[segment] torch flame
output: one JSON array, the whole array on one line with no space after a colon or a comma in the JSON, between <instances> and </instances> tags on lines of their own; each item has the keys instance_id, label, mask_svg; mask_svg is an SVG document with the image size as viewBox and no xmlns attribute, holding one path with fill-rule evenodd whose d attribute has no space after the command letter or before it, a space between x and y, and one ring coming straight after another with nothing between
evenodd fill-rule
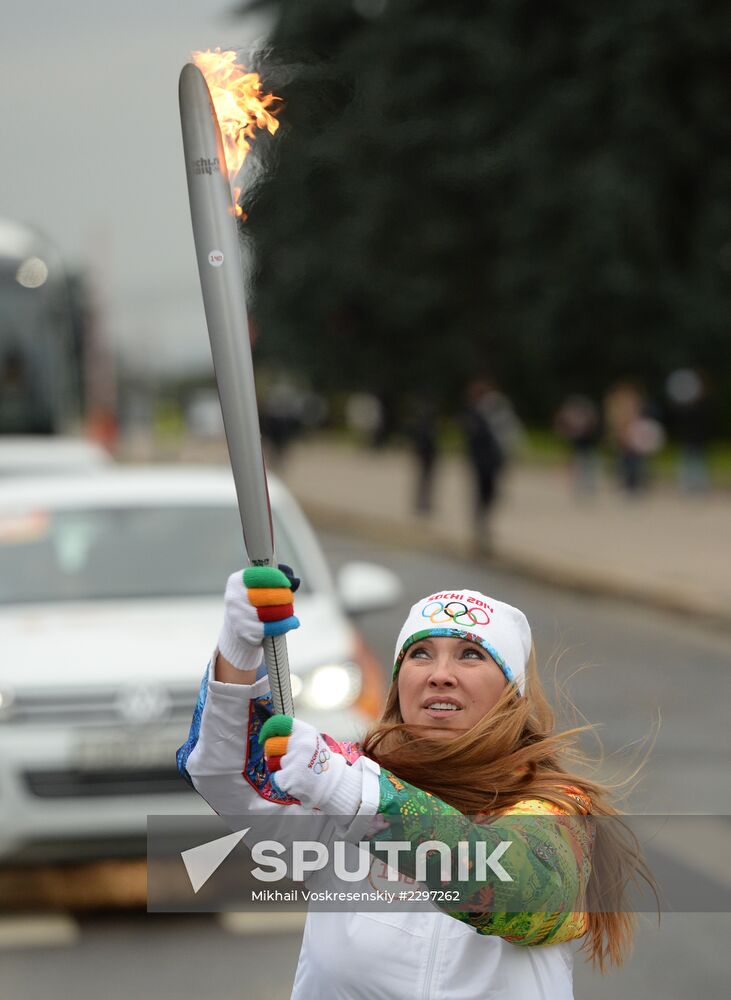
<instances>
[{"instance_id":1,"label":"torch flame","mask_svg":"<svg viewBox=\"0 0 731 1000\"><path fill-rule=\"evenodd\" d=\"M281 99L271 94L261 95L262 86L259 74L255 72L248 72L240 65L236 63L236 51L216 49L192 52L192 61L202 72L207 82L222 134L229 180L232 186L233 200L237 217L245 218L242 208L237 204L242 188L233 184L251 148L251 142L255 137L257 129L265 129L273 135L280 125L275 116L280 109Z\"/></svg>"}]
</instances>

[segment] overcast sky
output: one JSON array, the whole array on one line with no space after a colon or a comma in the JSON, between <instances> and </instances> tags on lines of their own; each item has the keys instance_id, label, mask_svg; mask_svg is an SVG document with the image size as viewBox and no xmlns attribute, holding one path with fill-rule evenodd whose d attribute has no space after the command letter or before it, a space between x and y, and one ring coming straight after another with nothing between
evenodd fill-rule
<instances>
[{"instance_id":1,"label":"overcast sky","mask_svg":"<svg viewBox=\"0 0 731 1000\"><path fill-rule=\"evenodd\" d=\"M31 0L24 4L4 4L0 20L0 145L3 167L0 188L0 215L33 225L47 233L68 261L89 268L102 309L104 329L126 355L162 371L185 370L210 363L191 233L177 99L178 73L193 48L243 48L264 35L263 22L246 22L226 16L233 3L218 0Z\"/></svg>"}]
</instances>

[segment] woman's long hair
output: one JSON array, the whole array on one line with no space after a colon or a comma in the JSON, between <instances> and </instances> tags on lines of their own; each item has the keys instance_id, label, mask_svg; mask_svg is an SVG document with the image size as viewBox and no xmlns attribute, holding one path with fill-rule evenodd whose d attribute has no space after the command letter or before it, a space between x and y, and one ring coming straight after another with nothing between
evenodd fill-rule
<instances>
[{"instance_id":1,"label":"woman's long hair","mask_svg":"<svg viewBox=\"0 0 731 1000\"><path fill-rule=\"evenodd\" d=\"M448 740L422 735L426 727L405 725L401 714L397 681L391 685L383 715L362 741L365 754L400 778L440 798L464 814L474 816L500 812L525 799L543 798L574 813L580 811L568 788L579 789L590 800L592 817L620 817L610 798L631 781L639 768L628 778L610 785L589 779L584 773L594 762L579 745L578 737L592 727L584 724L556 732L556 716L542 688L533 648L527 665L525 694L521 697L509 686L496 704L473 728ZM637 917L629 909L629 889L643 880L657 897L655 882L642 858L638 839L621 819L597 822L590 877L585 902L588 926L582 950L602 972L608 963L620 966L631 950ZM611 900L612 912L607 912L607 900Z\"/></svg>"}]
</instances>

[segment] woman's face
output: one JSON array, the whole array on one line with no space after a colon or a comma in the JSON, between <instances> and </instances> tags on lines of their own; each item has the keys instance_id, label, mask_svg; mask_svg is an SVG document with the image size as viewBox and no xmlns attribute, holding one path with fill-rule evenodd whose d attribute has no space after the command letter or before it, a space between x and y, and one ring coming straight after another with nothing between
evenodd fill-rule
<instances>
[{"instance_id":1,"label":"woman's face","mask_svg":"<svg viewBox=\"0 0 731 1000\"><path fill-rule=\"evenodd\" d=\"M496 704L507 684L505 676L487 651L476 643L451 637L431 637L418 641L409 647L402 662L398 677L399 702L403 721L408 724L428 725L438 733L469 730Z\"/></svg>"}]
</instances>

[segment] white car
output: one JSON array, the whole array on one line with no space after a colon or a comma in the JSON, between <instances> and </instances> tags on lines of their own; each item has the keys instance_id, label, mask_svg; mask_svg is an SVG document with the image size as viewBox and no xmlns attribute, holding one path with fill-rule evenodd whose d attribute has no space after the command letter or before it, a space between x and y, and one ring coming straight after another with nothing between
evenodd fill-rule
<instances>
[{"instance_id":1,"label":"white car","mask_svg":"<svg viewBox=\"0 0 731 1000\"><path fill-rule=\"evenodd\" d=\"M228 574L246 563L231 472L204 467L116 467L89 477L50 477L3 481L0 490L0 858L19 860L96 856L140 849L148 814L208 812L175 770L175 751L186 738L200 680L215 645L222 618L222 594ZM384 697L384 673L346 614L389 606L399 598L400 584L389 570L359 562L342 568L335 588L319 544L303 514L283 485L272 478L270 488L278 558L303 577L295 602L303 627L287 636L297 715L339 738L354 736L371 722Z\"/></svg>"},{"instance_id":2,"label":"white car","mask_svg":"<svg viewBox=\"0 0 731 1000\"><path fill-rule=\"evenodd\" d=\"M11 476L19 477L56 474L91 473L110 466L113 460L109 452L99 444L82 438L45 436L0 435L0 479Z\"/></svg>"}]
</instances>

